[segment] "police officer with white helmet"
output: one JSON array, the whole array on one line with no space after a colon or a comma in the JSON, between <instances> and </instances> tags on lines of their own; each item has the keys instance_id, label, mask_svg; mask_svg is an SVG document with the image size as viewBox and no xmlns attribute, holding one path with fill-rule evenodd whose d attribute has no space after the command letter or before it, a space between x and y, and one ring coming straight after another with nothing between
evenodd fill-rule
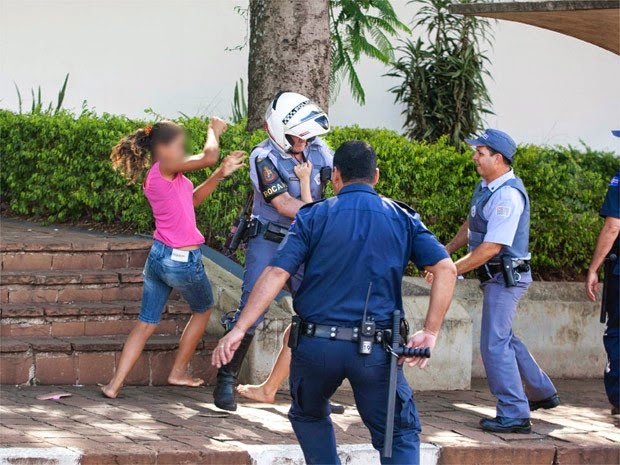
<instances>
[{"instance_id":1,"label":"police officer with white helmet","mask_svg":"<svg viewBox=\"0 0 620 465\"><path fill-rule=\"evenodd\" d=\"M252 217L248 229L248 241L241 299L237 310L224 316L221 321L227 333L233 328L244 308L248 297L258 277L271 261L297 212L306 203L302 199L302 185L295 171L302 165L312 169L310 177L310 192L312 202L322 197L324 183L331 178L332 152L318 136L325 134L330 130L328 117L312 100L300 94L292 92L280 92L274 98L267 110L265 117L265 129L270 137L253 149L250 156L250 175L254 191ZM235 390L238 374L257 327L263 319L262 316L247 332L232 361L218 370L217 383L214 393L215 406L227 410L236 410ZM291 351L285 346L278 357L271 382L276 388L287 375ZM303 268L289 280L288 287L294 293L301 282ZM258 397L260 387L244 386L242 393L248 397Z\"/></svg>"}]
</instances>

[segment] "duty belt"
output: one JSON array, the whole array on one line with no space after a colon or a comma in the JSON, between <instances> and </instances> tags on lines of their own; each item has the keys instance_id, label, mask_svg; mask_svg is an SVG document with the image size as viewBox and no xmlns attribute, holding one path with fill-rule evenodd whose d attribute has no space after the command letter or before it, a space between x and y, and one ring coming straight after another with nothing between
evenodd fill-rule
<instances>
[{"instance_id":1,"label":"duty belt","mask_svg":"<svg viewBox=\"0 0 620 465\"><path fill-rule=\"evenodd\" d=\"M488 263L481 266L475 270L476 274L478 278L481 282L485 282L492 278L495 274L503 272L503 268L501 264L497 263ZM529 272L531 269L529 260L513 260L513 267L514 271L521 273Z\"/></svg>"},{"instance_id":2,"label":"duty belt","mask_svg":"<svg viewBox=\"0 0 620 465\"><path fill-rule=\"evenodd\" d=\"M261 236L270 241L278 243L282 242L288 230L287 226L280 225L276 223L270 222L263 223L257 218L252 218L248 227L248 237L252 238L257 236Z\"/></svg>"},{"instance_id":3,"label":"duty belt","mask_svg":"<svg viewBox=\"0 0 620 465\"><path fill-rule=\"evenodd\" d=\"M323 325L306 322L302 322L300 335L308 337L325 338L323 339L339 340L355 342L359 341L359 335L360 329L357 327L342 327L334 325ZM376 343L381 343L387 340L388 342L391 338L391 329L376 330L374 338Z\"/></svg>"}]
</instances>

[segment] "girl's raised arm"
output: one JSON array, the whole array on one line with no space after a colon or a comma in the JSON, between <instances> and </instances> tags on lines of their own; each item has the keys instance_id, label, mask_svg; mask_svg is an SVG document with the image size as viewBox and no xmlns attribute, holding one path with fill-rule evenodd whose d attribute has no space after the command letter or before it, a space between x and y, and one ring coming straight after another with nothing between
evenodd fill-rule
<instances>
[{"instance_id":1,"label":"girl's raised arm","mask_svg":"<svg viewBox=\"0 0 620 465\"><path fill-rule=\"evenodd\" d=\"M193 196L193 203L194 207L198 207L215 189L219 183L231 174L244 166L244 161L246 158L246 153L242 151L234 151L226 157L218 167L214 171L208 179L194 189Z\"/></svg>"},{"instance_id":2,"label":"girl's raised arm","mask_svg":"<svg viewBox=\"0 0 620 465\"><path fill-rule=\"evenodd\" d=\"M227 129L227 123L218 117L212 117L208 125L206 142L202 153L186 157L182 160L178 161L161 162L160 166L162 171L169 175L173 175L179 172L193 171L203 169L212 166L217 163L219 156L219 140L221 136Z\"/></svg>"}]
</instances>

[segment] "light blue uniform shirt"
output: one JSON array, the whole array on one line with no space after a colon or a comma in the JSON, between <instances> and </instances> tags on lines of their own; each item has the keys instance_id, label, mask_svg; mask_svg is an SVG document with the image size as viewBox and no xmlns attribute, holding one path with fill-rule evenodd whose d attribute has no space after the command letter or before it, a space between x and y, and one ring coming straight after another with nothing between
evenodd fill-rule
<instances>
[{"instance_id":1,"label":"light blue uniform shirt","mask_svg":"<svg viewBox=\"0 0 620 465\"><path fill-rule=\"evenodd\" d=\"M520 217L524 210L525 202L522 194L516 189L509 186L505 186L496 193L492 195L484 207L483 211L484 217L488 219L487 231L483 242L491 242L511 247L513 243L517 229ZM516 178L512 169L511 170L488 184L483 179L481 187L488 187L491 192L494 192L507 181ZM531 257L521 257L528 260Z\"/></svg>"}]
</instances>

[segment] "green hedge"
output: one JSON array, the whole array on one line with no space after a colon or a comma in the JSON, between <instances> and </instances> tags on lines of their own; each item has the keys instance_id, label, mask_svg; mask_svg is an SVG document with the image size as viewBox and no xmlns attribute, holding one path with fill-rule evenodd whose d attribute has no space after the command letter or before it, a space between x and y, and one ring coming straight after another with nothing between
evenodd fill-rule
<instances>
[{"instance_id":1,"label":"green hedge","mask_svg":"<svg viewBox=\"0 0 620 465\"><path fill-rule=\"evenodd\" d=\"M104 223L123 223L140 232L151 232L153 224L150 211L139 184L129 185L111 169L108 156L111 148L121 137L147 123L107 114L99 116L87 112L78 117L68 113L49 115L18 114L0 110L0 193L12 212L48 222L67 222L89 220ZM613 154L559 147L521 146L516 159L516 170L523 179L532 199L532 245L535 269L542 277L570 279L579 276L587 265L601 221L597 214L609 179L620 166L620 161ZM334 129L325 139L334 148L346 140L361 139L371 144L379 155L381 179L377 189L381 194L403 200L418 209L429 228L445 241L453 235L467 214L470 195L478 178L467 147L460 151L441 141L432 145L410 141L392 131L348 127ZM198 222L210 245L219 246L247 196L249 185L248 171L244 170L225 182L197 211ZM244 133L242 125L231 126L222 139L223 154L235 149L249 150L266 137L264 132ZM183 118L178 121L187 128L191 151L200 152L205 134L206 120L199 118ZM188 174L194 182L201 182L208 172Z\"/></svg>"}]
</instances>

